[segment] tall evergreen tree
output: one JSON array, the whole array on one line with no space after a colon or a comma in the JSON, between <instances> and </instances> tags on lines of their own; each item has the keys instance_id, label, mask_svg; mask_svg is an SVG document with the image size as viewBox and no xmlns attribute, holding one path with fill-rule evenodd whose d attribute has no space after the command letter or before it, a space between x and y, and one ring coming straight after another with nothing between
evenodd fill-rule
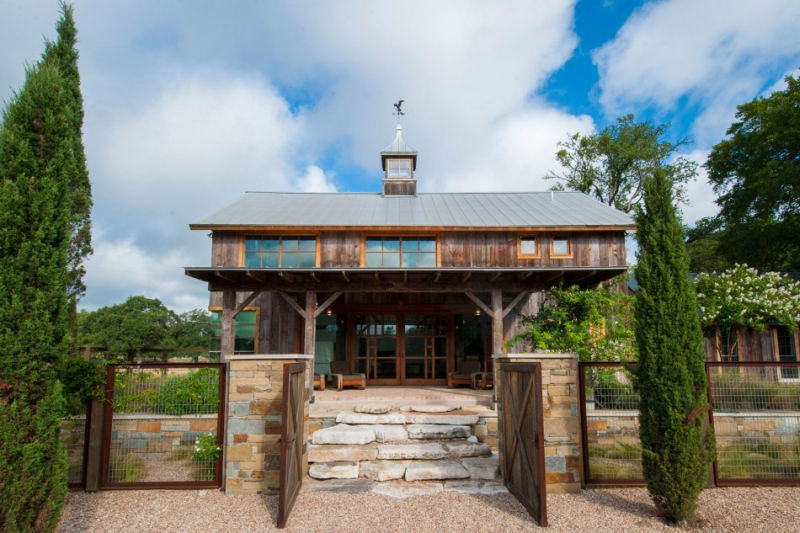
<instances>
[{"instance_id":1,"label":"tall evergreen tree","mask_svg":"<svg viewBox=\"0 0 800 533\"><path fill-rule=\"evenodd\" d=\"M68 173L62 174L67 184L70 243L68 259L69 276L68 289L72 308L86 290L82 280L86 270L82 261L93 251L91 245L91 188L82 138L82 129L84 114L79 72L77 63L79 55L76 46L77 31L74 20L72 7L62 1L60 5L62 15L57 24L58 39L54 42L47 42L42 58L44 62L51 62L57 65L62 76L66 93L67 115L69 126L67 133L69 137L70 155L74 160Z\"/></svg>"},{"instance_id":2,"label":"tall evergreen tree","mask_svg":"<svg viewBox=\"0 0 800 533\"><path fill-rule=\"evenodd\" d=\"M643 469L650 494L657 508L672 522L684 522L694 518L698 497L706 482L707 468L713 453L713 436L704 425L707 408L703 345L695 293L688 275L688 258L683 239L683 233L673 200L673 183L661 169L656 169L644 184L644 206L637 211L637 239L640 247L636 275L639 285L636 295L635 329L639 358L636 381L640 396L640 435L643 451Z\"/></svg>"},{"instance_id":3,"label":"tall evergreen tree","mask_svg":"<svg viewBox=\"0 0 800 533\"><path fill-rule=\"evenodd\" d=\"M28 69L23 89L15 94L4 111L0 133L0 292L0 452L0 531L52 530L57 522L66 494L66 459L59 433L59 425L64 402L54 371L64 356L67 330L67 288L69 284L67 269L70 240L70 202L68 176L76 175L70 97L58 64L49 58Z\"/></svg>"}]
</instances>

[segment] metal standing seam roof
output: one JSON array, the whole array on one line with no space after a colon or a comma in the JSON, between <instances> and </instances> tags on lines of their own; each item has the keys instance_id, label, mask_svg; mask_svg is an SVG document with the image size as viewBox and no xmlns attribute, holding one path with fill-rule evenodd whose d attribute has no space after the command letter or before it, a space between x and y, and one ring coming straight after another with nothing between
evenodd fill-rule
<instances>
[{"instance_id":1,"label":"metal standing seam roof","mask_svg":"<svg viewBox=\"0 0 800 533\"><path fill-rule=\"evenodd\" d=\"M623 229L634 225L632 217L582 193L569 191L541 192L459 193L421 193L415 196L384 196L379 193L316 193L248 192L239 200L208 217L190 225L194 229L230 226L334 226L339 227L414 226L458 228L529 227L586 226L619 226Z\"/></svg>"}]
</instances>

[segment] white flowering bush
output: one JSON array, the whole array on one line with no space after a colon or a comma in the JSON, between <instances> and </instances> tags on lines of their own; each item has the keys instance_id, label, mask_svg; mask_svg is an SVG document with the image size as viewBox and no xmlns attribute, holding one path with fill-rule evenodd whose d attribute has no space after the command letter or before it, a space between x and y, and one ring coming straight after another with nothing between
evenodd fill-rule
<instances>
[{"instance_id":1,"label":"white flowering bush","mask_svg":"<svg viewBox=\"0 0 800 533\"><path fill-rule=\"evenodd\" d=\"M198 436L195 442L192 457L194 461L215 461L221 452L221 448L216 441L216 435L212 432Z\"/></svg>"},{"instance_id":2,"label":"white flowering bush","mask_svg":"<svg viewBox=\"0 0 800 533\"><path fill-rule=\"evenodd\" d=\"M769 272L760 275L756 269L737 264L731 269L718 273L703 273L696 278L696 288L701 320L703 327L715 326L763 329L770 325L783 325L795 329L800 321L800 284L779 273Z\"/></svg>"}]
</instances>

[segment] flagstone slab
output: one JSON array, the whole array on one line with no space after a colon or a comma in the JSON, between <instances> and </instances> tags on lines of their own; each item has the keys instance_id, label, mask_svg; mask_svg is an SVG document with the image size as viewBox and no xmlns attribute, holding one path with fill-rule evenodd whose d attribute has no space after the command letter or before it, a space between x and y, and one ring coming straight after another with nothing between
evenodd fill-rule
<instances>
[{"instance_id":1,"label":"flagstone slab","mask_svg":"<svg viewBox=\"0 0 800 533\"><path fill-rule=\"evenodd\" d=\"M447 458L449 453L440 443L409 443L407 444L383 444L378 446L377 458L387 460L412 459L427 460Z\"/></svg>"},{"instance_id":2,"label":"flagstone slab","mask_svg":"<svg viewBox=\"0 0 800 533\"><path fill-rule=\"evenodd\" d=\"M410 461L406 468L405 477L406 481L438 480L470 478L469 471L459 463L454 461Z\"/></svg>"},{"instance_id":3,"label":"flagstone slab","mask_svg":"<svg viewBox=\"0 0 800 533\"><path fill-rule=\"evenodd\" d=\"M499 459L497 455L487 457L474 457L461 459L462 465L468 470L471 479L480 480L495 480L499 474Z\"/></svg>"},{"instance_id":4,"label":"flagstone slab","mask_svg":"<svg viewBox=\"0 0 800 533\"><path fill-rule=\"evenodd\" d=\"M358 478L359 470L359 463L355 462L337 462L335 463L315 463L310 465L309 470L309 476L315 479L353 479Z\"/></svg>"},{"instance_id":5,"label":"flagstone slab","mask_svg":"<svg viewBox=\"0 0 800 533\"><path fill-rule=\"evenodd\" d=\"M371 414L385 414L391 412L391 406L362 404L363 405L357 405L353 408L354 412L358 413Z\"/></svg>"},{"instance_id":6,"label":"flagstone slab","mask_svg":"<svg viewBox=\"0 0 800 533\"><path fill-rule=\"evenodd\" d=\"M312 444L344 444L357 445L366 444L376 441L376 436L375 431L359 426L353 426L342 424L318 430L312 434L311 439Z\"/></svg>"},{"instance_id":7,"label":"flagstone slab","mask_svg":"<svg viewBox=\"0 0 800 533\"><path fill-rule=\"evenodd\" d=\"M395 441L401 441L409 439L409 432L401 425L358 425L353 427L373 432L375 440L380 443Z\"/></svg>"},{"instance_id":8,"label":"flagstone slab","mask_svg":"<svg viewBox=\"0 0 800 533\"><path fill-rule=\"evenodd\" d=\"M475 414L447 414L425 413L411 413L406 416L408 423L421 424L465 425L473 425L477 424L479 420L479 416Z\"/></svg>"},{"instance_id":9,"label":"flagstone slab","mask_svg":"<svg viewBox=\"0 0 800 533\"><path fill-rule=\"evenodd\" d=\"M464 441L454 441L443 444L452 457L470 457L491 456L491 448L488 444L476 442Z\"/></svg>"},{"instance_id":10,"label":"flagstone slab","mask_svg":"<svg viewBox=\"0 0 800 533\"><path fill-rule=\"evenodd\" d=\"M308 461L313 462L363 461L376 460L378 453L378 448L373 444L353 446L354 445L318 445L310 444L308 447Z\"/></svg>"},{"instance_id":11,"label":"flagstone slab","mask_svg":"<svg viewBox=\"0 0 800 533\"><path fill-rule=\"evenodd\" d=\"M381 482L386 481L402 479L404 476L406 468L406 463L402 461L364 461L359 464L359 477Z\"/></svg>"},{"instance_id":12,"label":"flagstone slab","mask_svg":"<svg viewBox=\"0 0 800 533\"><path fill-rule=\"evenodd\" d=\"M408 437L411 439L447 439L466 438L470 436L470 430L469 426L455 425L423 424L412 424L408 426Z\"/></svg>"},{"instance_id":13,"label":"flagstone slab","mask_svg":"<svg viewBox=\"0 0 800 533\"><path fill-rule=\"evenodd\" d=\"M361 425L368 424L406 424L406 414L396 412L381 414L349 413L344 413L339 413L336 418L336 423L355 424Z\"/></svg>"}]
</instances>

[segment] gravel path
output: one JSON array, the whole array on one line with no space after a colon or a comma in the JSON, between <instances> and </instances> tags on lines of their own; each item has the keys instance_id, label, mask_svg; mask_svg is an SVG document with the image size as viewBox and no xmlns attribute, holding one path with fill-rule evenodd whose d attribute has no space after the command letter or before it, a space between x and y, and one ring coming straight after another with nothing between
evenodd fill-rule
<instances>
[{"instance_id":1,"label":"gravel path","mask_svg":"<svg viewBox=\"0 0 800 533\"><path fill-rule=\"evenodd\" d=\"M390 531L426 532L495 532L532 530L538 528L521 505L510 495L478 496L446 492L431 496L397 499L370 493L340 493L305 491L300 494L288 523L287 531L309 532L348 531L360 533ZM274 530L277 505L277 496L226 496L215 490L185 491L150 490L146 491L107 491L95 493L71 492L65 509L58 532L98 531L133 532L155 531L208 532L212 531L239 532ZM800 530L800 488L762 488L721 488L706 490L702 495L695 531L787 532ZM677 531L656 518L645 488L592 490L570 495L552 495L548 497L549 531Z\"/></svg>"}]
</instances>

